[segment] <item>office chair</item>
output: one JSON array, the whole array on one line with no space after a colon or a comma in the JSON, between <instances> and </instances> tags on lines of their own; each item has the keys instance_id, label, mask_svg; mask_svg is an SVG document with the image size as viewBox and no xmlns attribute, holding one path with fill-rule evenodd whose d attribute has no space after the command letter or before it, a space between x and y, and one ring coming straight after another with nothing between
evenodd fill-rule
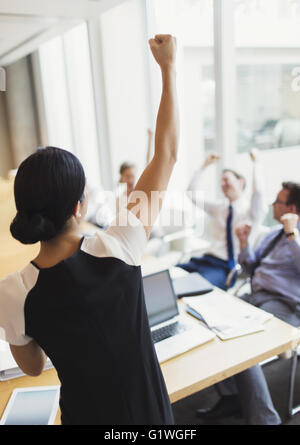
<instances>
[{"instance_id":1,"label":"office chair","mask_svg":"<svg viewBox=\"0 0 300 445\"><path fill-rule=\"evenodd\" d=\"M298 360L298 356L300 356L300 346L296 346L294 349L286 351L283 353L273 357L261 363L262 366L277 360L290 360L290 367L288 381L288 410L287 417L290 418L296 414L300 412L300 405L294 406L295 383ZM246 277L238 286L234 291L233 295L237 297L242 295L241 290L245 285L250 285L251 281L250 277ZM239 273L241 272L241 265L238 269Z\"/></svg>"},{"instance_id":2,"label":"office chair","mask_svg":"<svg viewBox=\"0 0 300 445\"><path fill-rule=\"evenodd\" d=\"M300 354L299 346L292 350L292 357L290 358L291 362L289 381L289 389L288 410L288 417L290 418L299 412L300 412L300 404L296 406L294 406L294 393L295 383L296 373L297 367L298 357Z\"/></svg>"},{"instance_id":3,"label":"office chair","mask_svg":"<svg viewBox=\"0 0 300 445\"><path fill-rule=\"evenodd\" d=\"M235 280L242 272L242 268L240 264L238 262L229 273L227 276L226 282L225 282L227 289L228 289L234 285Z\"/></svg>"}]
</instances>

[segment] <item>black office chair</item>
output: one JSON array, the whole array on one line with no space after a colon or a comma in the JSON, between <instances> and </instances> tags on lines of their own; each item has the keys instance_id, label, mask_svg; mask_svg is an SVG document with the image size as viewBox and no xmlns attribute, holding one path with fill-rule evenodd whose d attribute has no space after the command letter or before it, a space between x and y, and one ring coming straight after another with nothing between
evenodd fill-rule
<instances>
[{"instance_id":1,"label":"black office chair","mask_svg":"<svg viewBox=\"0 0 300 445\"><path fill-rule=\"evenodd\" d=\"M289 389L288 410L288 417L290 418L299 412L300 412L300 405L294 406L294 398L295 380L297 367L298 359L299 354L300 356L299 346L292 350L292 357L290 358L291 362L289 381Z\"/></svg>"}]
</instances>

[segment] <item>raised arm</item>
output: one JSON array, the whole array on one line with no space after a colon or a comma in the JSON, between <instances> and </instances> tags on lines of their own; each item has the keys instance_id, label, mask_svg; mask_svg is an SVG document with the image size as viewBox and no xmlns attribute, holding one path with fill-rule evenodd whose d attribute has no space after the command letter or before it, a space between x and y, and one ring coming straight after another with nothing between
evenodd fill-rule
<instances>
[{"instance_id":1,"label":"raised arm","mask_svg":"<svg viewBox=\"0 0 300 445\"><path fill-rule=\"evenodd\" d=\"M253 186L251 202L250 218L254 228L262 224L264 219L267 212L267 207L265 203L264 196L264 185L262 167L260 159L260 154L258 149L254 148L250 151L250 157L253 163Z\"/></svg>"},{"instance_id":2,"label":"raised arm","mask_svg":"<svg viewBox=\"0 0 300 445\"><path fill-rule=\"evenodd\" d=\"M256 264L257 258L256 252L253 252L249 245L249 237L251 230L251 225L244 223L236 227L235 232L240 244L240 248L239 261L243 268L244 272L250 275L252 274L253 268Z\"/></svg>"},{"instance_id":3,"label":"raised arm","mask_svg":"<svg viewBox=\"0 0 300 445\"><path fill-rule=\"evenodd\" d=\"M146 166L148 165L151 159L152 151L153 133L153 131L149 128L148 127L147 133L148 137L147 148L146 162Z\"/></svg>"},{"instance_id":4,"label":"raised arm","mask_svg":"<svg viewBox=\"0 0 300 445\"><path fill-rule=\"evenodd\" d=\"M299 214L288 213L281 217L280 221L283 225L284 231L288 238L289 242L290 252L296 269L300 272L300 239L298 227L299 223Z\"/></svg>"},{"instance_id":5,"label":"raised arm","mask_svg":"<svg viewBox=\"0 0 300 445\"><path fill-rule=\"evenodd\" d=\"M156 123L154 156L151 161L142 174L138 181L134 190L131 194L127 208L141 220L148 236L161 208L163 199L163 194L167 189L172 172L177 159L177 155L179 135L179 121L177 100L175 62L176 54L176 39L170 35L156 35L154 39L150 39L149 42L152 53L161 70L162 80L162 94Z\"/></svg>"},{"instance_id":6,"label":"raised arm","mask_svg":"<svg viewBox=\"0 0 300 445\"><path fill-rule=\"evenodd\" d=\"M215 211L219 204L216 200L209 200L204 197L200 196L200 202L197 198L197 192L203 192L204 190L202 182L202 178L205 170L211 165L216 163L221 157L216 153L210 153L206 158L204 162L199 169L195 172L189 185L187 189L188 196L189 196L194 204L199 207L203 206L203 210L210 215L213 215L214 211Z\"/></svg>"}]
</instances>

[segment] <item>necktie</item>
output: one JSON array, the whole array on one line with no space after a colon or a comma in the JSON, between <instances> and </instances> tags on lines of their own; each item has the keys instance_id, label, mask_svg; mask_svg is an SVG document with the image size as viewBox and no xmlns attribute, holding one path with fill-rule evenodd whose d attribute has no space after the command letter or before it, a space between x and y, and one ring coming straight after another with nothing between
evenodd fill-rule
<instances>
[{"instance_id":1,"label":"necktie","mask_svg":"<svg viewBox=\"0 0 300 445\"><path fill-rule=\"evenodd\" d=\"M252 274L252 278L253 277L255 270L260 264L262 259L266 257L274 248L278 242L281 238L284 232L284 229L281 229L278 233L270 242L266 247L258 258L253 268Z\"/></svg>"},{"instance_id":2,"label":"necktie","mask_svg":"<svg viewBox=\"0 0 300 445\"><path fill-rule=\"evenodd\" d=\"M229 207L229 211L226 224L227 247L228 257L228 265L230 270L232 270L235 265L234 252L233 245L232 232L232 228L233 208L231 204Z\"/></svg>"}]
</instances>

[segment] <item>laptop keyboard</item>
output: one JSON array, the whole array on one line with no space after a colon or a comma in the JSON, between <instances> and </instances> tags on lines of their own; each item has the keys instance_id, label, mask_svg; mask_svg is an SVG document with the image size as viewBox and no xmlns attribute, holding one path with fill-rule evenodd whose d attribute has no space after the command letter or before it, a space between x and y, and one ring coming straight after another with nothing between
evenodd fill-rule
<instances>
[{"instance_id":1,"label":"laptop keyboard","mask_svg":"<svg viewBox=\"0 0 300 445\"><path fill-rule=\"evenodd\" d=\"M163 340L186 331L191 327L190 325L186 325L177 321L169 325L164 326L156 330L151 332L153 342L156 343Z\"/></svg>"}]
</instances>

